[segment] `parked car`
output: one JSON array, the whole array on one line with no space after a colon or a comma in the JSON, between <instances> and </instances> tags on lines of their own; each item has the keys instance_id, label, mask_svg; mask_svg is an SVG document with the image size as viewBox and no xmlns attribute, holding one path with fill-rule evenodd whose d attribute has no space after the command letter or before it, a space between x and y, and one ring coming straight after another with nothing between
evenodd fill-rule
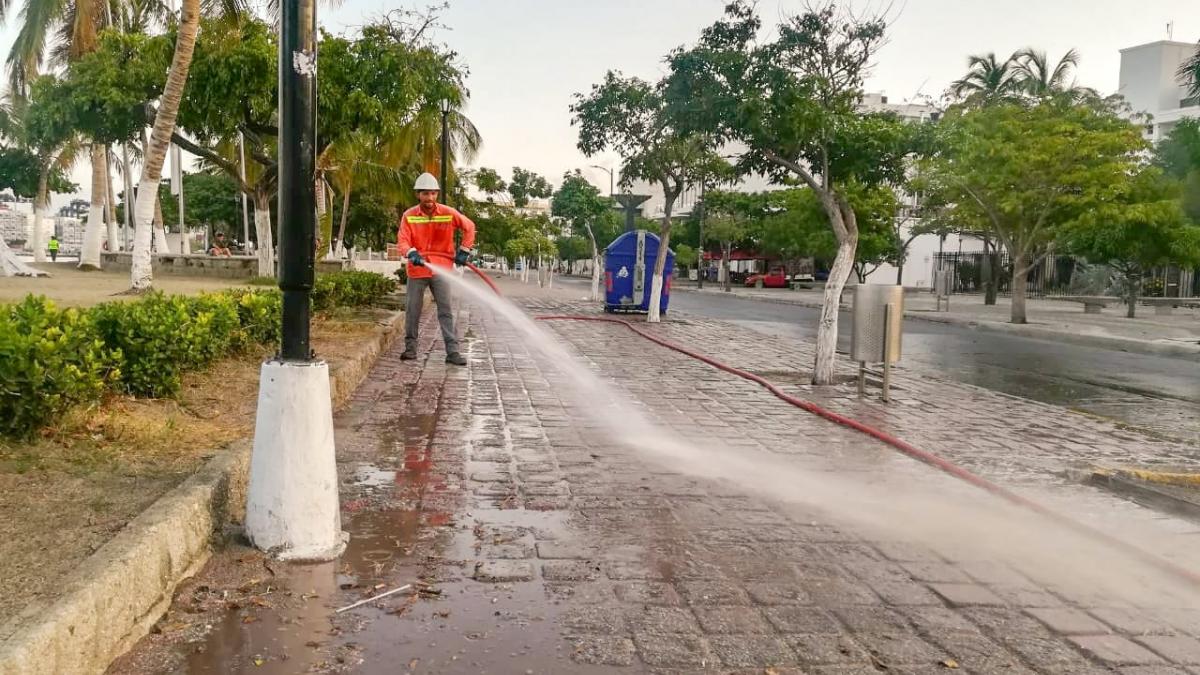
<instances>
[{"instance_id":1,"label":"parked car","mask_svg":"<svg viewBox=\"0 0 1200 675\"><path fill-rule=\"evenodd\" d=\"M829 276L829 272L826 270L821 270L816 272L814 276L816 281L828 281Z\"/></svg>"},{"instance_id":2,"label":"parked car","mask_svg":"<svg viewBox=\"0 0 1200 675\"><path fill-rule=\"evenodd\" d=\"M788 288L788 279L784 268L778 267L770 270L769 272L749 275L744 282L746 287L784 288Z\"/></svg>"}]
</instances>

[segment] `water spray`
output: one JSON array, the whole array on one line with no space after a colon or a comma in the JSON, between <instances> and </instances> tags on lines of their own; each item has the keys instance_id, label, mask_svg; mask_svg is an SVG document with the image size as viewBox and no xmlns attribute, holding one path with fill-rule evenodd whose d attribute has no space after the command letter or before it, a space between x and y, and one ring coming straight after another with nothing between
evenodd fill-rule
<instances>
[{"instance_id":1,"label":"water spray","mask_svg":"<svg viewBox=\"0 0 1200 675\"><path fill-rule=\"evenodd\" d=\"M582 321L607 323L621 325L643 338L723 371L760 385L782 401L822 418L861 433L886 444L903 454L935 468L953 477L993 495L1008 503L1034 513L1094 541L1111 547L1144 562L1161 571L1195 586L1200 586L1200 574L1147 551L1129 542L1082 523L973 473L942 457L919 448L897 437L859 421L784 392L781 388L763 377L727 364L656 335L624 319L600 316L551 315L532 317L540 321ZM468 263L468 267L491 288L496 295L502 297L500 290L485 272Z\"/></svg>"}]
</instances>

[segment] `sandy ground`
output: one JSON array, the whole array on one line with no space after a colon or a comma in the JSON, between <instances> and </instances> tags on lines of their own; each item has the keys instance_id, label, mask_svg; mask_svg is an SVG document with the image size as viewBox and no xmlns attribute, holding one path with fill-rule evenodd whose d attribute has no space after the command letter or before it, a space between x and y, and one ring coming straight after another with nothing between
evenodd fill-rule
<instances>
[{"instance_id":1,"label":"sandy ground","mask_svg":"<svg viewBox=\"0 0 1200 675\"><path fill-rule=\"evenodd\" d=\"M126 299L133 296L116 296L130 287L129 273L100 271L84 272L76 269L74 262L34 264L34 266L50 273L51 277L0 277L0 303L19 300L30 294L45 295L63 306L85 306L113 300ZM189 294L244 285L245 280L210 277L192 277L161 275L154 280L154 288L169 294Z\"/></svg>"}]
</instances>

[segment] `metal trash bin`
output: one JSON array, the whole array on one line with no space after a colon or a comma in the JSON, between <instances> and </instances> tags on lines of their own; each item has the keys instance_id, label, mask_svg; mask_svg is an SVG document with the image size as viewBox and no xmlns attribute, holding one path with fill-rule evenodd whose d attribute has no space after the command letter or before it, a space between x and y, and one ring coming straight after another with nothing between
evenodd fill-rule
<instances>
[{"instance_id":1,"label":"metal trash bin","mask_svg":"<svg viewBox=\"0 0 1200 675\"><path fill-rule=\"evenodd\" d=\"M861 396L865 390L866 364L883 364L883 401L889 401L890 377L890 366L901 359L904 296L902 285L876 285L860 284L855 287L853 299L851 358L859 363L859 391Z\"/></svg>"},{"instance_id":2,"label":"metal trash bin","mask_svg":"<svg viewBox=\"0 0 1200 675\"><path fill-rule=\"evenodd\" d=\"M660 240L658 236L644 230L623 233L605 249L605 312L620 312L645 313L649 311L654 266L659 250ZM674 260L674 253L668 249L664 270L664 275L660 304L660 313L667 313Z\"/></svg>"}]
</instances>

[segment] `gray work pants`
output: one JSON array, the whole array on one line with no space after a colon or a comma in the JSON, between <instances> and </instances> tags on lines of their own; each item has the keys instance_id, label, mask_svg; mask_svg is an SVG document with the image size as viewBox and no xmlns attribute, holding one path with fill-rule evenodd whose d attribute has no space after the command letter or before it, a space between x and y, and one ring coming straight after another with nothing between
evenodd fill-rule
<instances>
[{"instance_id":1,"label":"gray work pants","mask_svg":"<svg viewBox=\"0 0 1200 675\"><path fill-rule=\"evenodd\" d=\"M407 304L405 322L405 350L416 350L424 298L426 288L431 288L437 308L437 313L447 354L458 352L459 347L454 323L451 288L449 282L437 275L431 278L409 278L407 282Z\"/></svg>"}]
</instances>

